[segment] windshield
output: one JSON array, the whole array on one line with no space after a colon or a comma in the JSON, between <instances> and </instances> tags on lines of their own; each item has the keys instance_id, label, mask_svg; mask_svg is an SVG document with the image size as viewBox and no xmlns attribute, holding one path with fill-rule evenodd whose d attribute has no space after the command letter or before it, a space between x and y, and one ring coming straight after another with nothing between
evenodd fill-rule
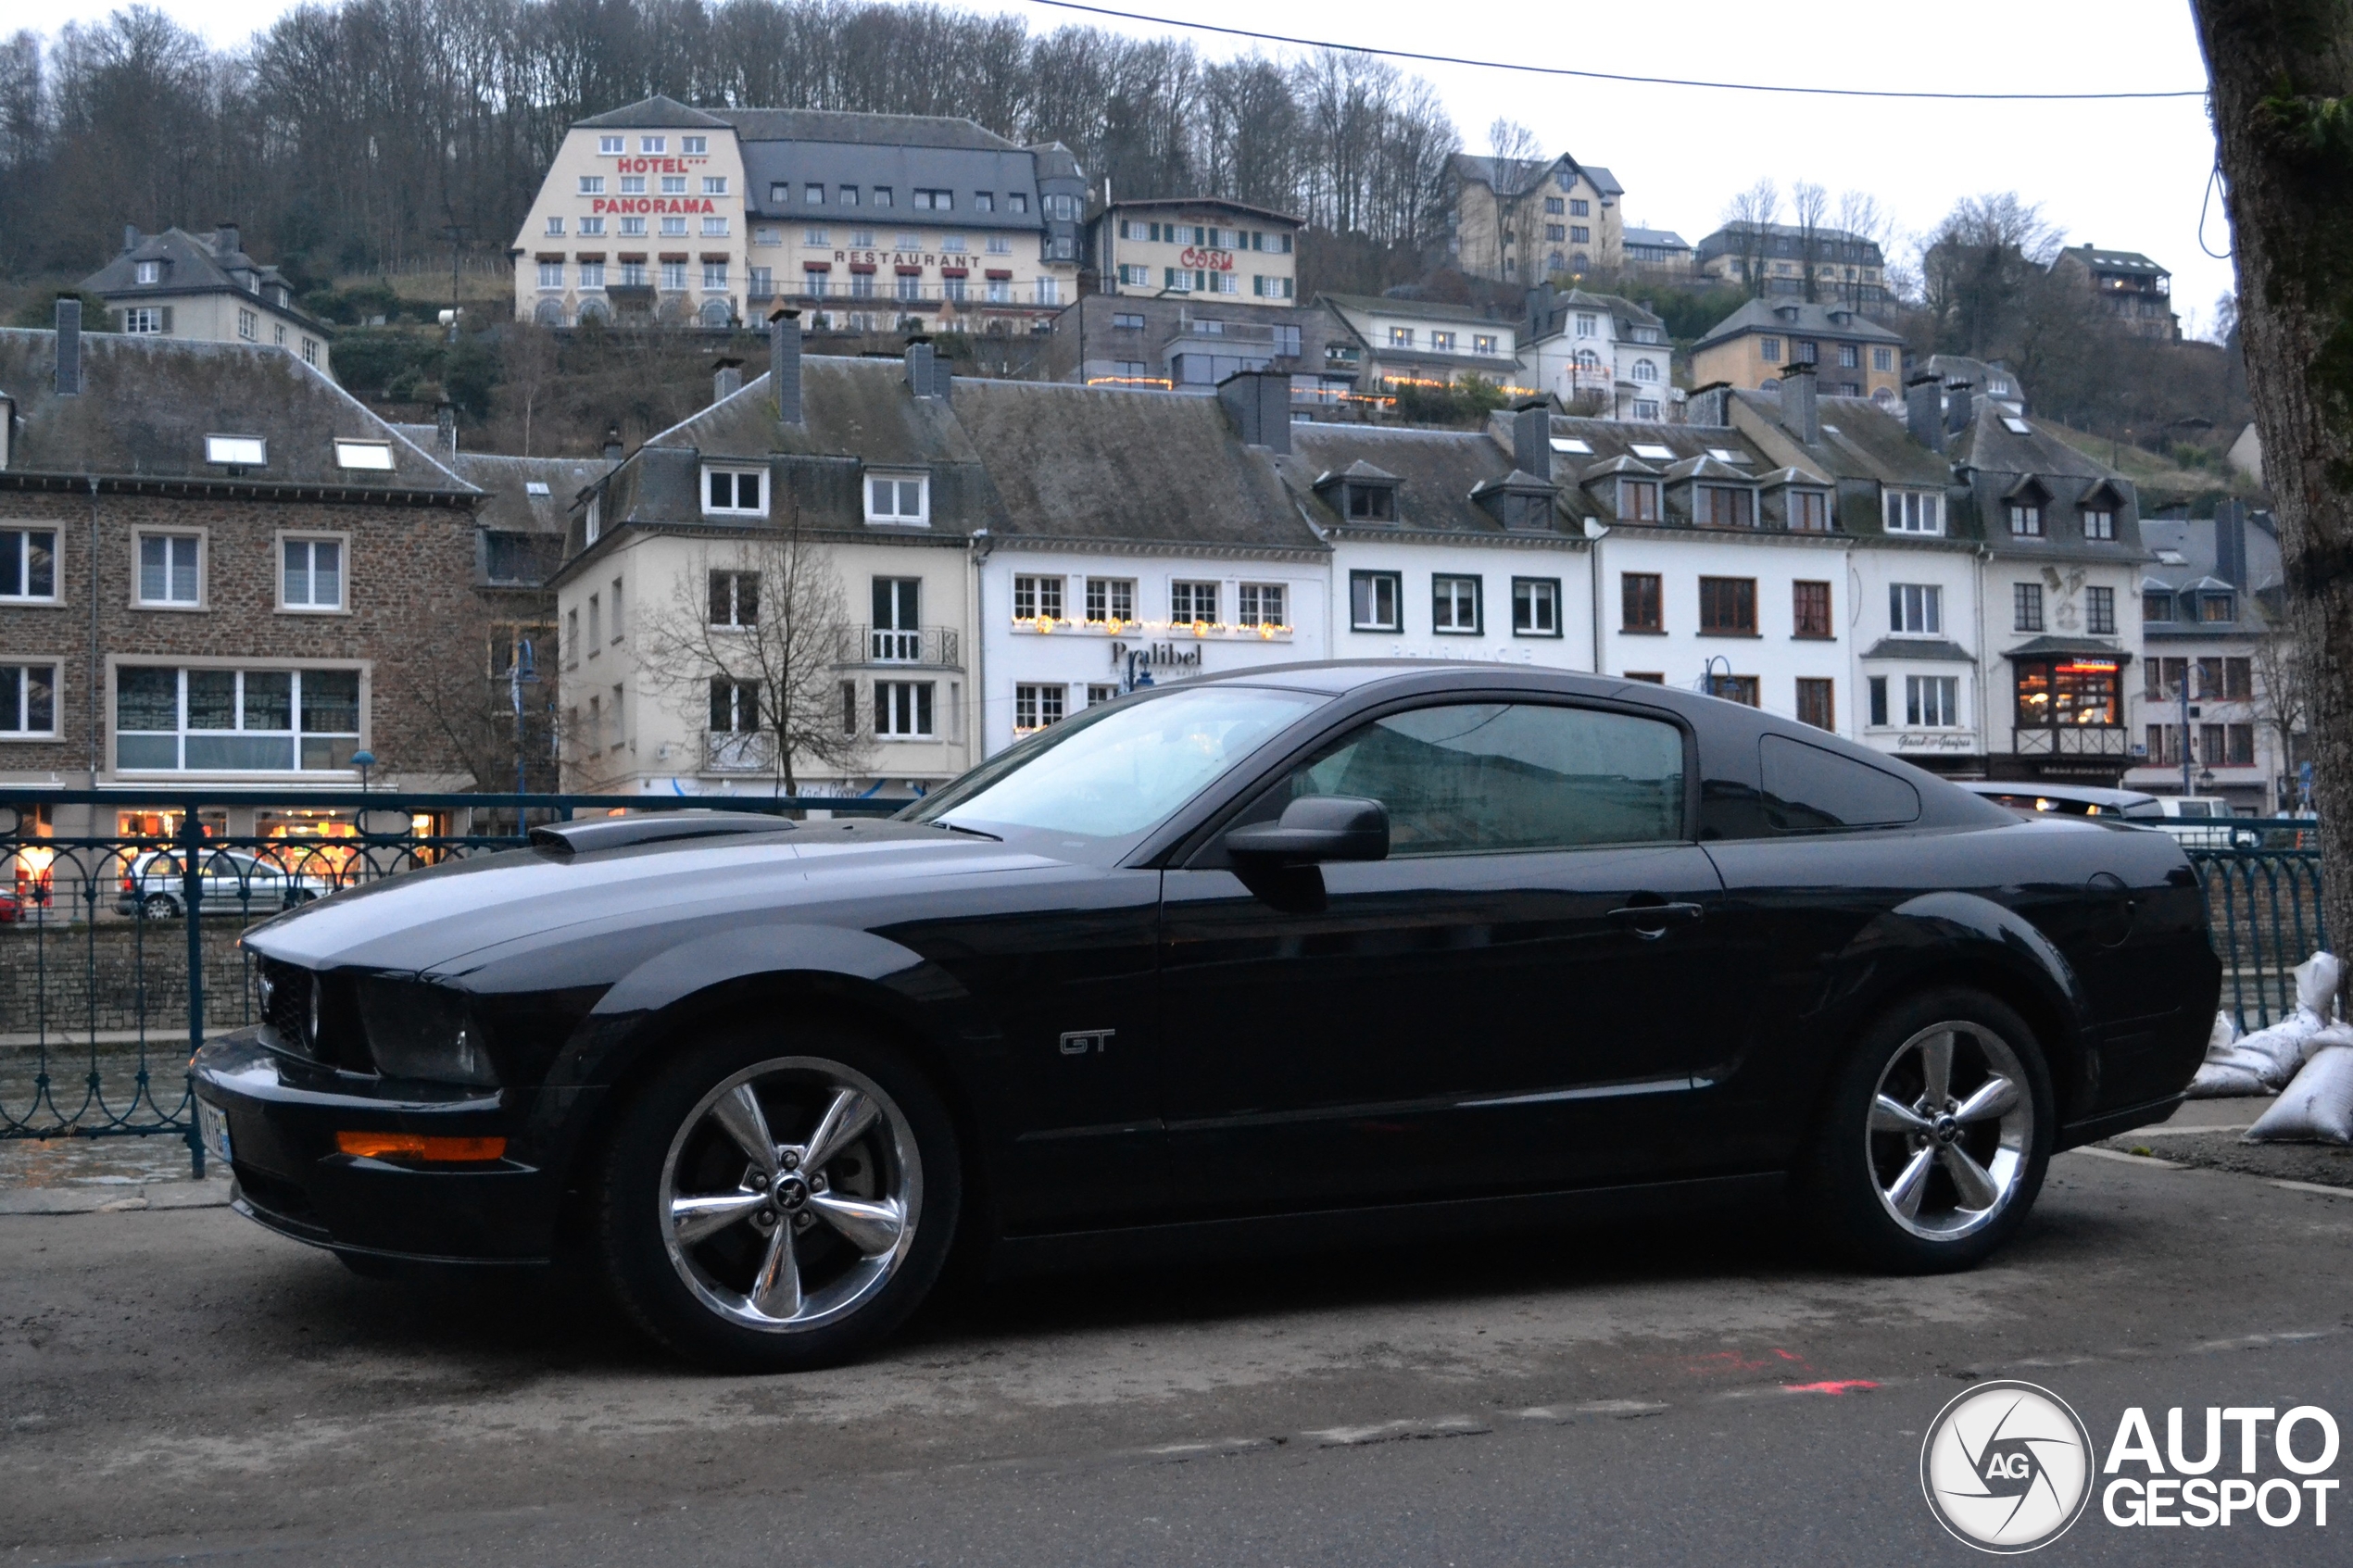
<instances>
[{"instance_id":1,"label":"windshield","mask_svg":"<svg viewBox=\"0 0 2353 1568\"><path fill-rule=\"evenodd\" d=\"M1140 701L1106 707L1038 733L919 804L907 814L909 820L1039 830L1101 840L1130 837L1158 823L1278 731L1328 699L1313 693L1220 684L1178 689Z\"/></svg>"}]
</instances>

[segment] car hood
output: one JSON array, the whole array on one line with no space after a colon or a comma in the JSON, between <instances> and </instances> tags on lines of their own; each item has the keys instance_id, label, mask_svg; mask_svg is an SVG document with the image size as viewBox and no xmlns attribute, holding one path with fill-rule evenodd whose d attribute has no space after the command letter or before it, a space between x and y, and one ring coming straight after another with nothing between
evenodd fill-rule
<instances>
[{"instance_id":1,"label":"car hood","mask_svg":"<svg viewBox=\"0 0 2353 1568\"><path fill-rule=\"evenodd\" d=\"M1068 869L1064 863L985 838L894 822L814 822L769 833L681 840L570 855L536 848L501 852L412 872L337 894L253 928L244 941L258 953L308 968L353 968L383 972L462 974L495 958L560 947L609 947L602 937L624 936L632 948L667 929L793 923L863 928L944 884Z\"/></svg>"}]
</instances>

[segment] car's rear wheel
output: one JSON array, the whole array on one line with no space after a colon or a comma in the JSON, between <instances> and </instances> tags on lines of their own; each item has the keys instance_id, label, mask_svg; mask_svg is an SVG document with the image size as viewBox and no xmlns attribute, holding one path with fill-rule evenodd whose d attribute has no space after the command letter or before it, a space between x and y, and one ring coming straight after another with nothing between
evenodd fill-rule
<instances>
[{"instance_id":1,"label":"car's rear wheel","mask_svg":"<svg viewBox=\"0 0 2353 1568\"><path fill-rule=\"evenodd\" d=\"M2054 1102L2047 1068L2032 1030L2013 1010L1982 992L1954 988L1922 996L1884 1012L1869 1025L1837 1073L1802 1178L1808 1219L1825 1243L1852 1261L1897 1273L1933 1273L1973 1266L2003 1244L2023 1222L2042 1185L2054 1129Z\"/></svg>"},{"instance_id":2,"label":"car's rear wheel","mask_svg":"<svg viewBox=\"0 0 2353 1568\"><path fill-rule=\"evenodd\" d=\"M170 896L161 894L150 894L142 900L140 908L144 918L150 921L157 921L176 918L180 911L178 902Z\"/></svg>"},{"instance_id":3,"label":"car's rear wheel","mask_svg":"<svg viewBox=\"0 0 2353 1568\"><path fill-rule=\"evenodd\" d=\"M937 1095L903 1052L843 1030L742 1028L695 1049L652 1083L623 1115L603 1160L596 1225L605 1271L624 1310L657 1338L688 1357L737 1371L788 1371L831 1363L863 1350L905 1320L939 1275L959 1210L958 1152L952 1125Z\"/></svg>"}]
</instances>

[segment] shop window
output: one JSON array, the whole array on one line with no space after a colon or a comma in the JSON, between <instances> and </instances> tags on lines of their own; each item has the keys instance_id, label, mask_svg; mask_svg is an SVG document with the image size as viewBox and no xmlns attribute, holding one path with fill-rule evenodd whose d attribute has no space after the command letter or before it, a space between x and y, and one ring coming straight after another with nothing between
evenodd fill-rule
<instances>
[{"instance_id":1,"label":"shop window","mask_svg":"<svg viewBox=\"0 0 2353 1568\"><path fill-rule=\"evenodd\" d=\"M2017 663L2015 678L2015 723L2021 728L2120 725L2121 720L2118 660L2110 659L2073 659L2058 660L2023 660Z\"/></svg>"}]
</instances>

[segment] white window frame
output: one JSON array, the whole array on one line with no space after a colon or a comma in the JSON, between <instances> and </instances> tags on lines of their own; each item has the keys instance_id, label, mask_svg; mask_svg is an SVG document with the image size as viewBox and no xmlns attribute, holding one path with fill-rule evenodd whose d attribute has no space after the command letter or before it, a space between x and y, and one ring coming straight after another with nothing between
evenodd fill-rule
<instances>
[{"instance_id":1,"label":"white window frame","mask_svg":"<svg viewBox=\"0 0 2353 1568\"><path fill-rule=\"evenodd\" d=\"M134 527L132 532L132 608L145 610L201 611L208 608L208 528L158 527ZM195 597L192 600L167 598L148 599L143 596L145 542L150 538L188 539L195 543ZM167 550L167 577L170 571L170 558L177 552Z\"/></svg>"},{"instance_id":2,"label":"white window frame","mask_svg":"<svg viewBox=\"0 0 2353 1568\"><path fill-rule=\"evenodd\" d=\"M708 156L708 137L704 135L682 135L682 156Z\"/></svg>"},{"instance_id":3,"label":"white window frame","mask_svg":"<svg viewBox=\"0 0 2353 1568\"><path fill-rule=\"evenodd\" d=\"M0 743L54 741L61 737L61 713L65 705L62 675L65 660L49 656L0 654L0 684L13 684L12 703L20 716L26 713L30 705L30 671L43 668L49 670L50 721L47 729L0 729Z\"/></svg>"},{"instance_id":4,"label":"white window frame","mask_svg":"<svg viewBox=\"0 0 2353 1568\"><path fill-rule=\"evenodd\" d=\"M937 700L935 682L912 680L876 680L874 684L873 711L875 738L885 741L926 741L937 739Z\"/></svg>"},{"instance_id":5,"label":"white window frame","mask_svg":"<svg viewBox=\"0 0 2353 1568\"><path fill-rule=\"evenodd\" d=\"M1559 639L1565 636L1563 610L1563 584L1558 578L1515 577L1512 581L1512 633L1513 636L1546 639ZM1531 610L1529 625L1520 624L1523 588L1529 590L1527 601ZM1549 629L1537 624L1538 617L1532 612L1540 605L1548 612L1551 624Z\"/></svg>"},{"instance_id":6,"label":"white window frame","mask_svg":"<svg viewBox=\"0 0 2353 1568\"><path fill-rule=\"evenodd\" d=\"M1921 729L1957 729L1962 727L1960 711L1960 682L1958 676L1909 674L1905 677L1905 727ZM1946 709L1941 718L1931 720L1921 716L1927 709L1937 707ZM1922 697L1931 692L1936 694L1936 702L1923 704Z\"/></svg>"},{"instance_id":7,"label":"white window frame","mask_svg":"<svg viewBox=\"0 0 2353 1568\"><path fill-rule=\"evenodd\" d=\"M698 477L698 492L704 515L738 518L767 518L773 491L773 476L763 465L704 463ZM746 508L739 505L718 506L711 503L711 478L716 475L726 475L730 480L730 495L740 497L740 479L749 475L760 479L760 504L755 508Z\"/></svg>"},{"instance_id":8,"label":"white window frame","mask_svg":"<svg viewBox=\"0 0 2353 1568\"><path fill-rule=\"evenodd\" d=\"M2087 540L2112 542L2116 537L2115 512L2112 508L2086 508L2082 513L2083 533Z\"/></svg>"},{"instance_id":9,"label":"white window frame","mask_svg":"<svg viewBox=\"0 0 2353 1568\"><path fill-rule=\"evenodd\" d=\"M390 441L333 438L333 445L336 466L340 469L351 470L392 471L396 464Z\"/></svg>"},{"instance_id":10,"label":"white window frame","mask_svg":"<svg viewBox=\"0 0 2353 1568\"><path fill-rule=\"evenodd\" d=\"M1942 585L1931 583L1890 583L1890 634L1901 636L1943 637Z\"/></svg>"},{"instance_id":11,"label":"white window frame","mask_svg":"<svg viewBox=\"0 0 2353 1568\"><path fill-rule=\"evenodd\" d=\"M1883 492L1885 532L1927 537L1943 535L1944 532L1944 495L1940 492L1892 489Z\"/></svg>"},{"instance_id":12,"label":"white window frame","mask_svg":"<svg viewBox=\"0 0 2353 1568\"><path fill-rule=\"evenodd\" d=\"M661 155L666 153L666 138L662 136L647 135L640 138L640 155Z\"/></svg>"},{"instance_id":13,"label":"white window frame","mask_svg":"<svg viewBox=\"0 0 2353 1568\"><path fill-rule=\"evenodd\" d=\"M15 593L0 595L0 604L15 607L61 604L64 571L63 554L64 530L58 525L10 521L0 527L0 548L12 548L15 554L16 579L20 584L29 583L31 556L30 535L37 532L50 537L52 587L47 594Z\"/></svg>"},{"instance_id":14,"label":"white window frame","mask_svg":"<svg viewBox=\"0 0 2353 1568\"><path fill-rule=\"evenodd\" d=\"M899 470L867 470L862 476L862 494L865 521L871 524L915 527L929 527L929 473ZM887 481L892 483L889 511L877 510L875 488L878 483ZM900 508L905 497L905 486L911 483L915 486L918 509L912 515Z\"/></svg>"},{"instance_id":15,"label":"white window frame","mask_svg":"<svg viewBox=\"0 0 2353 1568\"><path fill-rule=\"evenodd\" d=\"M1483 597L1483 579L1480 575L1459 573L1434 573L1431 582L1434 635L1476 636L1484 634ZM1441 623L1437 613L1441 584L1450 585L1444 590L1448 596L1446 623ZM1461 590L1467 584L1470 624L1462 624L1458 619L1464 601Z\"/></svg>"},{"instance_id":16,"label":"white window frame","mask_svg":"<svg viewBox=\"0 0 2353 1568\"><path fill-rule=\"evenodd\" d=\"M1187 578L1172 580L1169 586L1169 611L1172 629L1200 625L1214 626L1219 624L1223 605L1221 582L1210 579ZM1179 611L1178 601L1181 589L1189 615ZM1200 612L1204 593L1211 614L1203 616Z\"/></svg>"},{"instance_id":17,"label":"white window frame","mask_svg":"<svg viewBox=\"0 0 2353 1568\"><path fill-rule=\"evenodd\" d=\"M1244 582L1237 586L1237 623L1247 627L1271 627L1283 630L1290 630L1291 623L1289 618L1290 597L1287 584ZM1267 619L1270 595L1275 614L1272 619Z\"/></svg>"},{"instance_id":18,"label":"white window frame","mask_svg":"<svg viewBox=\"0 0 2353 1568\"><path fill-rule=\"evenodd\" d=\"M259 319L258 313L248 308L239 307L236 313L237 334L241 340L258 343L259 330Z\"/></svg>"},{"instance_id":19,"label":"white window frame","mask_svg":"<svg viewBox=\"0 0 2353 1568\"><path fill-rule=\"evenodd\" d=\"M707 175L702 178L701 194L706 196L724 196L728 194L727 187L728 182L726 175L713 176Z\"/></svg>"},{"instance_id":20,"label":"white window frame","mask_svg":"<svg viewBox=\"0 0 2353 1568\"><path fill-rule=\"evenodd\" d=\"M619 135L601 135L598 140L598 156L619 156L625 152L625 137Z\"/></svg>"},{"instance_id":21,"label":"white window frame","mask_svg":"<svg viewBox=\"0 0 2353 1568\"><path fill-rule=\"evenodd\" d=\"M276 779L300 775L348 777L355 771L349 768L306 769L302 765L302 740L307 736L350 741L353 753L369 748L371 741L372 663L363 659L282 659L227 657L108 654L104 697L110 769L117 774L128 772L143 778L214 774ZM258 734L287 736L294 766L289 769L124 769L120 763L120 746L125 734L149 736L168 733L175 736L175 757L184 762L186 738L192 734L212 735ZM170 668L178 673L174 731L123 731L120 725L120 676L125 668ZM357 677L357 732L310 732L302 728L303 682L314 674L351 673ZM193 671L233 671L238 677L237 726L234 730L193 731L186 725L187 677ZM293 674L289 731L246 731L241 679L248 673Z\"/></svg>"},{"instance_id":22,"label":"white window frame","mask_svg":"<svg viewBox=\"0 0 2353 1568\"><path fill-rule=\"evenodd\" d=\"M1086 580L1084 608L1087 622L1090 624L1130 624L1137 621L1138 583L1132 578L1089 577Z\"/></svg>"},{"instance_id":23,"label":"white window frame","mask_svg":"<svg viewBox=\"0 0 2353 1568\"><path fill-rule=\"evenodd\" d=\"M162 332L162 309L157 307L132 307L123 311L123 332L132 335L160 335Z\"/></svg>"},{"instance_id":24,"label":"white window frame","mask_svg":"<svg viewBox=\"0 0 2353 1568\"><path fill-rule=\"evenodd\" d=\"M276 580L276 608L279 613L310 615L342 615L350 614L351 534L328 531L281 531L276 534L273 549L273 571ZM335 546L338 558L336 597L332 604L294 602L287 596L288 546L306 546L306 573L315 582L317 545Z\"/></svg>"},{"instance_id":25,"label":"white window frame","mask_svg":"<svg viewBox=\"0 0 2353 1568\"><path fill-rule=\"evenodd\" d=\"M1016 736L1023 736L1062 721L1068 714L1068 688L1066 684L1051 683L1019 683L1014 687L1013 732ZM1025 725L1025 717L1033 721Z\"/></svg>"},{"instance_id":26,"label":"white window frame","mask_svg":"<svg viewBox=\"0 0 2353 1568\"><path fill-rule=\"evenodd\" d=\"M578 177L578 186L576 194L584 196L600 196L605 194L605 177L601 175L583 175Z\"/></svg>"},{"instance_id":27,"label":"white window frame","mask_svg":"<svg viewBox=\"0 0 2353 1568\"><path fill-rule=\"evenodd\" d=\"M1014 575L1012 587L1013 612L1016 624L1044 620L1059 623L1066 619L1067 601L1065 578L1060 574L1022 573Z\"/></svg>"},{"instance_id":28,"label":"white window frame","mask_svg":"<svg viewBox=\"0 0 2353 1568\"><path fill-rule=\"evenodd\" d=\"M159 284L161 278L161 262L157 260L144 260L134 264L134 278L136 286L154 286Z\"/></svg>"}]
</instances>

